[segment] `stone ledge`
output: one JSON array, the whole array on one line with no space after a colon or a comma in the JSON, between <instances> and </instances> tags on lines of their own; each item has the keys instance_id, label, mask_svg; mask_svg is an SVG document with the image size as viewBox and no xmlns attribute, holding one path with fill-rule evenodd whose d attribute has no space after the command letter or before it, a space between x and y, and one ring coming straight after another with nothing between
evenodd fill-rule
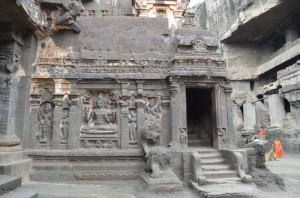
<instances>
[{"instance_id":1,"label":"stone ledge","mask_svg":"<svg viewBox=\"0 0 300 198\"><path fill-rule=\"evenodd\" d=\"M102 150L89 149L75 150L61 151L63 150L37 150L31 149L33 150L26 150L26 152L28 156L33 158L42 157L140 157L144 156L144 154L142 150L138 149L118 150L114 149Z\"/></svg>"}]
</instances>

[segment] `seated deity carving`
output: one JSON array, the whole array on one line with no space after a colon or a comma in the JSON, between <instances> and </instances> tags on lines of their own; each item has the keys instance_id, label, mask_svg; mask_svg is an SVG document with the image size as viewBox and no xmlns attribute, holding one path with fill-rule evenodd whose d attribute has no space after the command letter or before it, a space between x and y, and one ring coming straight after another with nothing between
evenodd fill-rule
<instances>
[{"instance_id":1,"label":"seated deity carving","mask_svg":"<svg viewBox=\"0 0 300 198\"><path fill-rule=\"evenodd\" d=\"M94 103L93 108L90 114L89 115L89 111L88 107L85 107L85 118L88 123L84 126L82 128L82 133L99 134L112 133L116 133L117 131L116 118L116 112L115 110L111 110L109 106L109 101L105 93L101 92L96 96L95 97L93 103Z\"/></svg>"}]
</instances>

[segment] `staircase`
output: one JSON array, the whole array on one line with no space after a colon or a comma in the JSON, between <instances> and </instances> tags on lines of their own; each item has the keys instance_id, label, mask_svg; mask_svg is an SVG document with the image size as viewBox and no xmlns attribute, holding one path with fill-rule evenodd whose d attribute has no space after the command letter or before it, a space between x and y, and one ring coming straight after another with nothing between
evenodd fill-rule
<instances>
[{"instance_id":1,"label":"staircase","mask_svg":"<svg viewBox=\"0 0 300 198\"><path fill-rule=\"evenodd\" d=\"M3 198L38 198L38 193L31 190L27 188L21 187L22 179L22 178L18 176L6 175L0 175L0 197Z\"/></svg>"},{"instance_id":2,"label":"staircase","mask_svg":"<svg viewBox=\"0 0 300 198\"><path fill-rule=\"evenodd\" d=\"M243 197L253 197L258 190L253 187L251 183L242 183L242 179L238 175L238 171L233 169L233 165L227 163L226 159L222 157L221 153L217 150L210 147L199 147L197 148L189 148L189 150L192 150L193 180L190 180L190 184L192 188L202 196L207 198L228 197L242 198Z\"/></svg>"}]
</instances>

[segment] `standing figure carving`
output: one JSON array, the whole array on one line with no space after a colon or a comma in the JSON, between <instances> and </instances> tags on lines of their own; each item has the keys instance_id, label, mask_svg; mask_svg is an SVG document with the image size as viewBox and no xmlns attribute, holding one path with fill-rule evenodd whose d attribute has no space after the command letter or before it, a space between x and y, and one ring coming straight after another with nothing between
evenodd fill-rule
<instances>
[{"instance_id":1,"label":"standing figure carving","mask_svg":"<svg viewBox=\"0 0 300 198\"><path fill-rule=\"evenodd\" d=\"M39 110L38 115L38 119L40 123L39 126L39 130L37 135L37 139L39 142L40 143L51 143L52 139L52 135L53 131L52 132L53 124L53 118L52 107L51 103L47 102L43 104L42 104Z\"/></svg>"},{"instance_id":2,"label":"standing figure carving","mask_svg":"<svg viewBox=\"0 0 300 198\"><path fill-rule=\"evenodd\" d=\"M69 130L69 111L70 105L67 99L65 99L62 105L62 116L60 126L61 131L60 136L61 134L61 139L60 143L65 144L68 142Z\"/></svg>"},{"instance_id":3,"label":"standing figure carving","mask_svg":"<svg viewBox=\"0 0 300 198\"><path fill-rule=\"evenodd\" d=\"M99 94L94 97L93 104L93 108L90 114L89 113L89 108L85 106L85 118L87 122L87 125L82 127L82 132L85 133L95 134L108 133L116 133L117 131L116 118L116 112L115 110L111 110L109 104L109 100L105 92L100 92Z\"/></svg>"},{"instance_id":4,"label":"standing figure carving","mask_svg":"<svg viewBox=\"0 0 300 198\"><path fill-rule=\"evenodd\" d=\"M129 131L129 137L130 143L137 143L137 123L136 125L137 119L137 114L134 110L130 110L128 118L129 124L128 123Z\"/></svg>"},{"instance_id":5,"label":"standing figure carving","mask_svg":"<svg viewBox=\"0 0 300 198\"><path fill-rule=\"evenodd\" d=\"M62 10L61 8L59 16L56 18L55 23L57 25L65 26L71 29L73 32L78 33L81 31L81 27L79 25L76 21L76 17L80 14L80 12L84 11L84 8L82 4L79 0L71 0L65 8L65 10Z\"/></svg>"}]
</instances>

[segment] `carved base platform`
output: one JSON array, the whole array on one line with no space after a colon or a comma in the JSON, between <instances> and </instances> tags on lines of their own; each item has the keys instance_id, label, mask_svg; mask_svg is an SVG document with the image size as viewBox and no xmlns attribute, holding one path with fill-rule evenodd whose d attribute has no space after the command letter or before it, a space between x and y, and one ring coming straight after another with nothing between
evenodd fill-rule
<instances>
[{"instance_id":1,"label":"carved base platform","mask_svg":"<svg viewBox=\"0 0 300 198\"><path fill-rule=\"evenodd\" d=\"M140 175L140 182L144 187L146 189L150 191L157 192L172 192L179 191L183 190L182 182L181 182L175 174L176 173L170 172L162 177L163 178L151 178L151 174L150 173L142 172Z\"/></svg>"}]
</instances>

